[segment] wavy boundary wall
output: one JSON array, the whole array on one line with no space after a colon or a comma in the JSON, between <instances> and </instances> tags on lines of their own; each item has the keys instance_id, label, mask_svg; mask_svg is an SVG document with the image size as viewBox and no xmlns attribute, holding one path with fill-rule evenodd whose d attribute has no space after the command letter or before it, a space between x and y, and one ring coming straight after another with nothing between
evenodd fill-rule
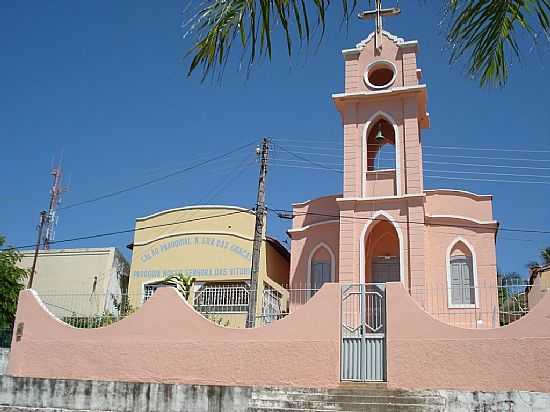
<instances>
[{"instance_id":1,"label":"wavy boundary wall","mask_svg":"<svg viewBox=\"0 0 550 412\"><path fill-rule=\"evenodd\" d=\"M264 385L306 387L334 387L339 384L340 288L338 284L326 284L311 300L308 304L285 318L265 327L250 329L223 328L203 318L172 288L162 288L134 314L114 324L99 329L76 329L61 322L46 309L33 290L21 291L15 325L23 324L23 332L19 342L15 332L7 372L11 376L45 378L221 385L240 386Z\"/></svg>"},{"instance_id":2,"label":"wavy boundary wall","mask_svg":"<svg viewBox=\"0 0 550 412\"><path fill-rule=\"evenodd\" d=\"M20 295L16 324L24 323L20 341L14 333L7 374L18 377L239 386L277 386L334 388L340 385L339 369L340 357L340 284L326 284L308 303L291 315L269 326L255 329L233 329L219 327L197 313L171 288L162 289L133 315L107 327L96 329L77 329L65 324L50 314L33 291L23 291ZM387 366L388 386L395 388L420 389L452 389L476 391L534 391L550 393L550 295L545 297L528 315L510 325L496 329L461 329L441 323L422 310L399 283L388 283L387 288Z\"/></svg>"},{"instance_id":3,"label":"wavy boundary wall","mask_svg":"<svg viewBox=\"0 0 550 412\"><path fill-rule=\"evenodd\" d=\"M450 389L484 391L504 391L515 390L536 391L550 393L550 296L546 296L532 311L519 320L507 326L495 329L464 329L450 326L438 321L425 312L408 294L404 288L398 283L387 284L387 351L388 361L387 370L388 382L391 387L414 389Z\"/></svg>"}]
</instances>

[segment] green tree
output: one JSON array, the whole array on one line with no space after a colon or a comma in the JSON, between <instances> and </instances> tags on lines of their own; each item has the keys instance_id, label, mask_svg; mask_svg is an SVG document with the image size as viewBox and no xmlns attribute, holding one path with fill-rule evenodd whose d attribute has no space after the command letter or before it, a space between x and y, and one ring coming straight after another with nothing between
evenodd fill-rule
<instances>
[{"instance_id":1,"label":"green tree","mask_svg":"<svg viewBox=\"0 0 550 412\"><path fill-rule=\"evenodd\" d=\"M542 266L550 265L550 247L546 247L540 251L540 262L535 260L531 261L527 264L528 269L533 269L538 268Z\"/></svg>"},{"instance_id":2,"label":"green tree","mask_svg":"<svg viewBox=\"0 0 550 412\"><path fill-rule=\"evenodd\" d=\"M242 50L241 58L248 61L248 68L259 57L272 58L273 41L280 38L284 39L287 52L290 57L295 47L294 41L309 44L317 27L322 37L325 32L327 17L332 2L328 0L209 0L204 2L191 2L191 18L188 23L188 35L193 36L194 46L189 52L192 57L189 69L189 75L198 68L202 69L203 77L224 66L233 48L238 47ZM445 0L443 4L445 20L449 25L447 40L450 50L450 62L454 63L463 59L467 60L468 74L479 79L481 85L504 85L509 76L509 67L514 56L520 58L520 36L526 34L535 44L541 36L547 39L550 35L550 0ZM355 0L340 0L345 25L354 16L359 2ZM276 30L280 31L282 36L276 35Z\"/></svg>"},{"instance_id":3,"label":"green tree","mask_svg":"<svg viewBox=\"0 0 550 412\"><path fill-rule=\"evenodd\" d=\"M25 288L24 282L28 275L28 271L17 266L21 259L21 254L14 249L8 248L4 249L5 241L4 237L0 235L0 325L0 329L11 328L15 320L15 316L17 305L19 292Z\"/></svg>"},{"instance_id":4,"label":"green tree","mask_svg":"<svg viewBox=\"0 0 550 412\"><path fill-rule=\"evenodd\" d=\"M499 317L500 325L503 326L508 324L520 318L528 312L527 299L525 291L525 281L518 272L514 272L502 274L500 272L497 276L498 286Z\"/></svg>"},{"instance_id":5,"label":"green tree","mask_svg":"<svg viewBox=\"0 0 550 412\"><path fill-rule=\"evenodd\" d=\"M547 248L542 249L540 253L541 258L541 262L543 266L546 265L550 265L550 247L545 247Z\"/></svg>"}]
</instances>

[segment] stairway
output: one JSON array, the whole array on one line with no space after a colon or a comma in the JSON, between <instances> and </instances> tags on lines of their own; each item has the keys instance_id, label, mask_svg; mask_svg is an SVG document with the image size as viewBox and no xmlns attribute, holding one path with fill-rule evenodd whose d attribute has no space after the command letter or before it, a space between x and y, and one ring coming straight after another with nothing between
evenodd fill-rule
<instances>
[{"instance_id":1,"label":"stairway","mask_svg":"<svg viewBox=\"0 0 550 412\"><path fill-rule=\"evenodd\" d=\"M397 390L387 388L383 385L376 384L372 385L365 385L343 386L341 388L324 390L320 389L264 388L253 391L251 402L247 412L264 412L289 411L293 412L334 411L357 412L357 411L380 412L444 412L446 408L445 398L430 392Z\"/></svg>"}]
</instances>

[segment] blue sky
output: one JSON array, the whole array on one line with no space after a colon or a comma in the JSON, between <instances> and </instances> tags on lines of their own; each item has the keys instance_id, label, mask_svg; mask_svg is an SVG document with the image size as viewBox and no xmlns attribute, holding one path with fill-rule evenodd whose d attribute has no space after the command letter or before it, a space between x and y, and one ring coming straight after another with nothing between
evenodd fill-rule
<instances>
[{"instance_id":1,"label":"blue sky","mask_svg":"<svg viewBox=\"0 0 550 412\"><path fill-rule=\"evenodd\" d=\"M301 52L289 63L281 42L272 62L257 64L250 78L234 64L228 67L221 82L200 83L200 76L186 78L187 62L183 58L191 44L182 34L184 1L111 1L79 2L65 0L20 2L11 0L0 5L0 35L2 39L2 63L0 67L0 157L5 177L0 202L0 231L14 245L33 244L39 211L47 207L52 159L62 155L68 189L63 202L68 205L148 180L192 164L196 159L216 155L267 135L296 150L299 144L335 157L315 157L335 168L342 141L341 121L329 95L343 91L343 61L339 50L351 47L369 34L372 24L353 20L348 32L339 29L338 5L335 1L322 46ZM472 161L485 166L429 165L434 169L471 174L443 173L448 176L482 179L539 180L549 184L501 183L496 182L426 179L426 188L458 188L494 195L494 214L503 227L550 230L550 177L540 178L478 174L493 173L550 175L550 149L548 44L529 52L513 66L510 81L504 90L484 90L465 76L463 65L449 67L440 23L441 11L430 2L412 1L402 4L403 14L386 22L385 28L405 38L420 41L419 63L428 89L432 128L424 133L424 145L533 150L538 152L507 152L425 149L435 157L445 154L481 157ZM102 201L60 211L56 238L61 239L132 228L136 217L169 208L205 202L253 207L255 198L257 171L253 147L228 158L151 186ZM289 208L291 203L341 191L341 176L337 173L288 167L275 159L268 178L268 205L273 208ZM537 258L539 248L550 244L549 235L500 232L498 240L498 264L501 270L525 272L525 263ZM117 246L122 249L133 240L130 234L64 244L73 247ZM284 240L288 222L270 217L269 232ZM526 160L493 160L486 157L509 157ZM466 162L462 159L438 158L443 161Z\"/></svg>"}]
</instances>

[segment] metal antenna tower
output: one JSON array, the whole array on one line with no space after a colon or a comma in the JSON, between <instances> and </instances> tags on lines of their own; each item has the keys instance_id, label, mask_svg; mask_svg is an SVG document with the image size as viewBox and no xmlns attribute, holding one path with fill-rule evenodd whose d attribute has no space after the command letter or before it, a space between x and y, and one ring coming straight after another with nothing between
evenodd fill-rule
<instances>
[{"instance_id":1,"label":"metal antenna tower","mask_svg":"<svg viewBox=\"0 0 550 412\"><path fill-rule=\"evenodd\" d=\"M57 207L60 203L64 189L62 186L62 181L63 173L60 163L58 166L53 168L51 174L53 177L53 182L50 191L50 199L49 208L46 215L45 222L45 229L42 233L40 243L45 250L49 249L50 243L55 239L55 229L58 219L56 212Z\"/></svg>"}]
</instances>

